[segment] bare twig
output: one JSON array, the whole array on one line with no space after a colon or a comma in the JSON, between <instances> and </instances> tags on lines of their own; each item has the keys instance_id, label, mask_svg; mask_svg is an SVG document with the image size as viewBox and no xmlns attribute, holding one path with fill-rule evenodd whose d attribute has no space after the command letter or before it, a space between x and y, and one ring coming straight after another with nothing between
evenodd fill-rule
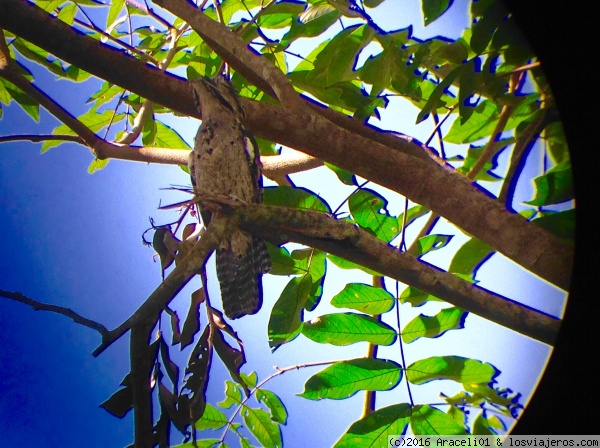
<instances>
[{"instance_id":1,"label":"bare twig","mask_svg":"<svg viewBox=\"0 0 600 448\"><path fill-rule=\"evenodd\" d=\"M63 315L72 319L74 322L97 331L103 338L107 336L109 332L103 325L82 316L70 309L56 305L43 303L25 296L18 292L11 292L0 290L0 296L31 306L36 311L47 311Z\"/></svg>"}]
</instances>

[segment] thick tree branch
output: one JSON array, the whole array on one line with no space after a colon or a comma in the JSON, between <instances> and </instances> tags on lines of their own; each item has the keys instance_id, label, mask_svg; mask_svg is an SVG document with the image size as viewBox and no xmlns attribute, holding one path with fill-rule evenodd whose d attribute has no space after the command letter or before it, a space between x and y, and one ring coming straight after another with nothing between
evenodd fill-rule
<instances>
[{"instance_id":1,"label":"thick tree branch","mask_svg":"<svg viewBox=\"0 0 600 448\"><path fill-rule=\"evenodd\" d=\"M176 260L176 266L167 277L144 302L132 316L115 329L109 331L103 339L101 345L93 351L93 356L97 357L115 341L132 328L155 321L160 313L199 270L204 264L206 259L218 245L230 225L228 219L222 220L216 217L197 244L192 247L188 253L184 254Z\"/></svg>"},{"instance_id":2,"label":"thick tree branch","mask_svg":"<svg viewBox=\"0 0 600 448\"><path fill-rule=\"evenodd\" d=\"M443 167L431 159L408 155L425 152L417 143L396 138L393 146L351 131L341 123L355 123L337 113L335 123L312 108L312 112L291 113L280 106L243 99L243 104L247 112L246 127L256 135L291 147L334 164L391 189L436 212L461 228L527 269L565 290L569 287L573 257L573 246L518 215L510 213L496 200L480 190L461 175ZM200 117L194 106L189 85L186 81L160 71L88 37L49 15L35 6L19 0L5 0L0 3L0 26L5 28L85 70L183 114ZM323 114L334 115L334 111L327 111Z\"/></svg>"},{"instance_id":3,"label":"thick tree branch","mask_svg":"<svg viewBox=\"0 0 600 448\"><path fill-rule=\"evenodd\" d=\"M452 274L420 260L405 252L400 252L367 232L347 222L332 218L322 213L299 210L290 208L268 206L244 205L236 208L234 215L239 224L260 237L266 238L277 243L291 241L317 248L344 258L406 284L413 286L452 304L501 325L550 345L552 345L557 335L561 320L470 283Z\"/></svg>"}]
</instances>

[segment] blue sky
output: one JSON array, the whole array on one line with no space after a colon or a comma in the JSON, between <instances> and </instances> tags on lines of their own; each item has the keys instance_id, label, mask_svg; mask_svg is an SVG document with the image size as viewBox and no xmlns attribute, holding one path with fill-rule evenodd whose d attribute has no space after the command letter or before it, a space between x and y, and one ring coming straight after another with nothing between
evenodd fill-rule
<instances>
[{"instance_id":1,"label":"blue sky","mask_svg":"<svg viewBox=\"0 0 600 448\"><path fill-rule=\"evenodd\" d=\"M86 171L92 157L85 147L66 144L39 156L38 145L17 142L1 145L0 172L0 216L2 289L20 292L34 299L70 308L111 328L129 316L160 282L159 265L152 260L152 251L140 244L150 216L162 221L169 220L156 208L174 197L160 188L190 182L178 167L151 166L139 163L111 161L107 168L90 176ZM59 315L35 311L24 305L0 298L0 365L4 367L0 400L0 440L4 446L69 447L101 447L124 446L131 442L131 414L121 422L97 406L114 392L128 370L128 340L120 341L96 359L89 354L99 344L99 335ZM546 347L472 316L468 316L466 329L443 337L452 353L491 362L501 369L500 384L525 393L533 387L549 351ZM366 347L332 348L297 341L271 355L267 346L266 327L269 309L288 279L268 277L265 281L265 304L261 313L235 322L242 339L255 338L256 342L249 350L249 365L262 378L273 372L273 365L282 367L300 362L362 356ZM358 416L362 394L351 399L337 402L312 402L293 396L285 401L291 416L286 441L291 446L330 446ZM482 284L502 294L558 314L562 307L562 295L499 258L480 271ZM50 132L57 123L43 110L39 127L14 104L5 110L0 125L0 135ZM333 176L323 167L316 172L297 175L293 180L323 194L333 204L348 193L343 190L329 191ZM72 95L70 83L53 81L36 69L36 79L55 99L64 100L75 115L84 111L84 104ZM283 396L300 392L313 370L286 374L269 385ZM453 12L426 32L436 34L452 24L454 29L465 12L465 1L455 3ZM407 356L415 361L425 353L439 354L439 339L407 346ZM341 290L348 274L339 271L325 287L326 298ZM441 389L450 394L453 390L434 383L431 388L418 388L423 402L435 398ZM180 123L182 135L190 142L199 122L185 119ZM209 391L209 401L213 403L223 399L222 382L215 380ZM387 29L406 27L417 12L413 1L405 22L387 26L383 18L377 22ZM174 303L183 316L190 287ZM305 425L321 425L326 422L327 432L305 432ZM431 131L407 128L401 130L420 138ZM382 405L407 398L382 394ZM424 31L417 26L414 35L425 39ZM366 276L361 280L353 274L352 281L371 281ZM416 311L433 314L435 307ZM407 309L406 323L415 312ZM256 336L256 328L266 329ZM86 99L92 88L80 97ZM482 332L489 340L480 340Z\"/></svg>"}]
</instances>

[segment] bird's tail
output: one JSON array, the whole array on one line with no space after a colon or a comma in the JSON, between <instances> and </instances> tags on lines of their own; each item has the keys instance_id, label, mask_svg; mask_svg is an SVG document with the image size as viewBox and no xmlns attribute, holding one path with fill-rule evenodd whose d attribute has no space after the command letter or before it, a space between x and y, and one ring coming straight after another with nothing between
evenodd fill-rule
<instances>
[{"instance_id":1,"label":"bird's tail","mask_svg":"<svg viewBox=\"0 0 600 448\"><path fill-rule=\"evenodd\" d=\"M262 302L262 274L267 273L271 265L270 259L265 242L257 238L252 238L247 250L242 252L241 256L237 256L230 248L222 247L217 249L216 260L217 275L219 280L224 311L227 317L234 319L250 314L255 314L260 309Z\"/></svg>"}]
</instances>

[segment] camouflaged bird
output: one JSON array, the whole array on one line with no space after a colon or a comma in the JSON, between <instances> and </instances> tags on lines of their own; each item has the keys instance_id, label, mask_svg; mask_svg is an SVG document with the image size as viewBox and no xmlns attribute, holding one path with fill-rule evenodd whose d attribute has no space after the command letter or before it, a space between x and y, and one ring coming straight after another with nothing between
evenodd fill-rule
<instances>
[{"instance_id":1,"label":"camouflaged bird","mask_svg":"<svg viewBox=\"0 0 600 448\"><path fill-rule=\"evenodd\" d=\"M194 150L190 153L189 167L195 192L221 196L245 203L262 203L262 189L261 170L258 148L252 136L244 128L242 124L244 113L236 91L229 81L220 76L214 79L200 78L193 81L194 97L203 117L201 125L196 136ZM225 315L232 319L255 313L259 310L262 302L262 275L270 270L270 260L265 242L240 229L236 229L222 241L216 250L216 267ZM200 204L201 214L205 227L210 223L212 213Z\"/></svg>"}]
</instances>

